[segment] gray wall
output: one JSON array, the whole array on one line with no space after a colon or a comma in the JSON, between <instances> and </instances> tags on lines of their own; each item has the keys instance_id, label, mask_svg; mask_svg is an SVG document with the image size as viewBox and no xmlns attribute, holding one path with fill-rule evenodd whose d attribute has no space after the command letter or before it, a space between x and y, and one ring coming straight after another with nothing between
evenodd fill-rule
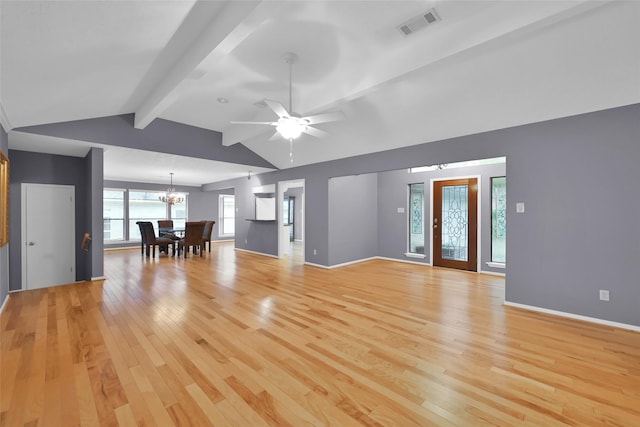
<instances>
[{"instance_id":1,"label":"gray wall","mask_svg":"<svg viewBox=\"0 0 640 427\"><path fill-rule=\"evenodd\" d=\"M219 195L224 194L234 195L234 189L226 189L210 192L201 191L200 187L197 187L195 191L189 193L189 219L194 221L201 220L212 220L216 221L212 234L212 240L228 240L232 238L231 236L220 237L221 232L220 227L219 214Z\"/></svg>"},{"instance_id":2,"label":"gray wall","mask_svg":"<svg viewBox=\"0 0 640 427\"><path fill-rule=\"evenodd\" d=\"M330 266L328 251L328 179L332 177L393 170L430 164L450 163L493 157L506 157L508 215L506 289L507 301L640 326L640 244L640 228L632 226L640 214L640 200L635 197L640 176L640 142L640 103L629 106L472 135L264 174L257 177L266 185L281 180L305 179L306 197L306 261ZM267 253L277 253L276 225L260 230L262 235L248 240L261 240L268 243ZM598 302L598 289L610 289L611 302ZM234 186L237 180L205 185L204 190ZM526 213L515 214L516 202L526 202ZM238 186L235 194L239 200L248 189ZM236 238L237 247L246 247L245 243ZM609 220L613 207L616 219Z\"/></svg>"},{"instance_id":3,"label":"gray wall","mask_svg":"<svg viewBox=\"0 0 640 427\"><path fill-rule=\"evenodd\" d=\"M9 291L9 245L6 245L0 248L0 307L4 303ZM4 128L0 124L0 149L8 158L8 136Z\"/></svg>"},{"instance_id":4,"label":"gray wall","mask_svg":"<svg viewBox=\"0 0 640 427\"><path fill-rule=\"evenodd\" d=\"M86 157L88 182L87 191L87 201L91 201L86 206L87 212L86 216L88 223L87 231L89 232L92 239L88 248L88 253L86 257L87 266L86 268L91 278L100 278L104 276L104 224L102 219L103 211L103 148L91 148Z\"/></svg>"},{"instance_id":5,"label":"gray wall","mask_svg":"<svg viewBox=\"0 0 640 427\"><path fill-rule=\"evenodd\" d=\"M329 240L329 265L335 265L377 256L378 252L378 174L365 174L357 176L336 177L329 180L329 226L328 230Z\"/></svg>"},{"instance_id":6,"label":"gray wall","mask_svg":"<svg viewBox=\"0 0 640 427\"><path fill-rule=\"evenodd\" d=\"M480 193L481 258L478 266L479 270L504 273L504 269L491 268L485 264L490 261L491 249L491 200L490 177L505 176L506 171L505 164L497 164L438 170L409 174L407 169L378 173L378 255L384 257L418 262L429 263L430 256L429 228L431 189L431 179L437 179L479 175L481 188ZM424 183L425 193L425 259L409 258L404 255L407 250L408 204L408 185L414 183ZM405 208L405 212L401 214L396 212L399 207Z\"/></svg>"},{"instance_id":7,"label":"gray wall","mask_svg":"<svg viewBox=\"0 0 640 427\"><path fill-rule=\"evenodd\" d=\"M10 243L10 290L20 289L22 281L21 261L21 183L69 185L75 186L76 246L76 280L87 280L91 278L91 271L87 268L92 263L86 259L91 255L81 250L81 244L84 233L90 230L90 220L86 217L90 191L87 187L91 180L87 173L87 160L83 158L10 150L11 171L10 184Z\"/></svg>"},{"instance_id":8,"label":"gray wall","mask_svg":"<svg viewBox=\"0 0 640 427\"><path fill-rule=\"evenodd\" d=\"M640 244L640 228L633 226L640 213L640 200L635 197L640 176L640 142L640 103L629 106L428 143L360 156L267 173L247 179L239 179L205 185L204 191L235 188L237 205L236 247L277 255L277 225L273 223L253 224L242 218L251 218L254 208L251 187L298 179L305 179L306 219L305 260L316 264L331 265L329 254L329 178L386 171L418 166L506 156L508 214L506 300L513 302L640 326ZM598 288L611 291L611 302L598 302ZM515 214L516 202L526 202L526 213ZM63 123L56 128L56 136L66 137ZM109 129L104 126L99 131L108 133Z\"/></svg>"},{"instance_id":9,"label":"gray wall","mask_svg":"<svg viewBox=\"0 0 640 427\"><path fill-rule=\"evenodd\" d=\"M271 168L276 168L258 155L241 144L236 144L227 147L222 145L222 133L158 118L154 120L143 130L134 128L134 114L114 116L24 127L13 129L17 131L44 135L57 136L71 139L152 151L156 151L186 156ZM175 142L188 140L188 144Z\"/></svg>"}]
</instances>

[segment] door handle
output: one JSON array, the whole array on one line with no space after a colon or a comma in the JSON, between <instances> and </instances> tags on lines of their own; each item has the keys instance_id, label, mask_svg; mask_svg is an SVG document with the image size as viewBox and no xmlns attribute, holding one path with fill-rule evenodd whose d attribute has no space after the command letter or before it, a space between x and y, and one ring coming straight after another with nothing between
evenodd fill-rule
<instances>
[{"instance_id":1,"label":"door handle","mask_svg":"<svg viewBox=\"0 0 640 427\"><path fill-rule=\"evenodd\" d=\"M30 246L34 246L35 244L35 242L29 242L28 245Z\"/></svg>"}]
</instances>

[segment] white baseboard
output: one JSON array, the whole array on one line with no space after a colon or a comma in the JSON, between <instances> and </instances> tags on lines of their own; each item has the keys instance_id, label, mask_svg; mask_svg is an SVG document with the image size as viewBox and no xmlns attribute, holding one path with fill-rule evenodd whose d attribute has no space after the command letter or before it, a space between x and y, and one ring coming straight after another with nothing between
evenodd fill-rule
<instances>
[{"instance_id":1,"label":"white baseboard","mask_svg":"<svg viewBox=\"0 0 640 427\"><path fill-rule=\"evenodd\" d=\"M505 269L506 268L506 264L505 263L493 262L486 262L485 264L490 267L495 268Z\"/></svg>"},{"instance_id":2,"label":"white baseboard","mask_svg":"<svg viewBox=\"0 0 640 427\"><path fill-rule=\"evenodd\" d=\"M217 240L211 240L212 243L218 243L231 242L235 242L235 240L233 239L221 239Z\"/></svg>"},{"instance_id":3,"label":"white baseboard","mask_svg":"<svg viewBox=\"0 0 640 427\"><path fill-rule=\"evenodd\" d=\"M427 262L421 262L402 259L383 257L378 256L375 258L382 260L390 261L399 262L417 265L424 266L432 266L432 264Z\"/></svg>"},{"instance_id":4,"label":"white baseboard","mask_svg":"<svg viewBox=\"0 0 640 427\"><path fill-rule=\"evenodd\" d=\"M373 256L375 257L371 257L363 259L356 260L338 264L332 265L327 268L333 269L334 268L338 268L363 262L374 260L378 258L378 257Z\"/></svg>"},{"instance_id":5,"label":"white baseboard","mask_svg":"<svg viewBox=\"0 0 640 427\"><path fill-rule=\"evenodd\" d=\"M640 332L640 326L633 325L616 322L585 316L538 307L537 306L533 306L506 301L502 304L506 306L543 313L578 320L617 328L631 330L636 332Z\"/></svg>"},{"instance_id":6,"label":"white baseboard","mask_svg":"<svg viewBox=\"0 0 640 427\"><path fill-rule=\"evenodd\" d=\"M98 276L96 277L91 277L90 281L93 281L106 280L106 277L104 276Z\"/></svg>"},{"instance_id":7,"label":"white baseboard","mask_svg":"<svg viewBox=\"0 0 640 427\"><path fill-rule=\"evenodd\" d=\"M350 265L359 263L378 259L388 261L399 262L411 264L423 266L431 266L431 263L425 263L414 261L382 257L378 256L374 256L369 258L361 259L339 264L328 266L313 263L309 262L305 262L305 264L315 267L326 269L331 269L338 268Z\"/></svg>"},{"instance_id":8,"label":"white baseboard","mask_svg":"<svg viewBox=\"0 0 640 427\"><path fill-rule=\"evenodd\" d=\"M479 273L483 274L492 275L496 276L505 277L505 273L489 271L484 270L480 270Z\"/></svg>"},{"instance_id":9,"label":"white baseboard","mask_svg":"<svg viewBox=\"0 0 640 427\"><path fill-rule=\"evenodd\" d=\"M238 251L250 253L260 255L274 258L279 259L278 256L270 254L263 253L261 252L253 251L236 247L235 250Z\"/></svg>"},{"instance_id":10,"label":"white baseboard","mask_svg":"<svg viewBox=\"0 0 640 427\"><path fill-rule=\"evenodd\" d=\"M364 259L356 260L339 264L328 266L313 263L307 262L304 263L308 265L325 269L331 269L343 267L363 262L377 259L377 257L371 257Z\"/></svg>"},{"instance_id":11,"label":"white baseboard","mask_svg":"<svg viewBox=\"0 0 640 427\"><path fill-rule=\"evenodd\" d=\"M103 250L106 251L111 251L125 249L132 249L137 248L135 249L140 249L140 244L138 244L134 246L130 246L108 247L104 247Z\"/></svg>"},{"instance_id":12,"label":"white baseboard","mask_svg":"<svg viewBox=\"0 0 640 427\"><path fill-rule=\"evenodd\" d=\"M425 263L407 260L406 260L376 256L371 257L333 265L329 266L322 265L309 262L305 262L306 265L308 265L325 269L331 269L338 268L359 263L374 260L381 260L399 262L417 265L424 266L431 266L431 263Z\"/></svg>"},{"instance_id":13,"label":"white baseboard","mask_svg":"<svg viewBox=\"0 0 640 427\"><path fill-rule=\"evenodd\" d=\"M9 295L11 294L7 294L4 299L1 306L0 307L0 314L1 314L9 298Z\"/></svg>"},{"instance_id":14,"label":"white baseboard","mask_svg":"<svg viewBox=\"0 0 640 427\"><path fill-rule=\"evenodd\" d=\"M332 267L327 266L314 263L304 261L306 262L303 264L308 265L314 267L325 269L331 269Z\"/></svg>"}]
</instances>

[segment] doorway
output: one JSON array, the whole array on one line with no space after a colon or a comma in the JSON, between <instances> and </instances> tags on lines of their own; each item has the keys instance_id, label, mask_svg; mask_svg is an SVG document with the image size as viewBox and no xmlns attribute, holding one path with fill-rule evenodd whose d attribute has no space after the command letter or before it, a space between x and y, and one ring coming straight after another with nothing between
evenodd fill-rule
<instances>
[{"instance_id":1,"label":"doorway","mask_svg":"<svg viewBox=\"0 0 640 427\"><path fill-rule=\"evenodd\" d=\"M438 266L473 271L477 271L477 245L478 215L478 177L433 181L433 216L432 223L433 265Z\"/></svg>"},{"instance_id":2,"label":"doorway","mask_svg":"<svg viewBox=\"0 0 640 427\"><path fill-rule=\"evenodd\" d=\"M278 258L288 257L293 264L304 264L305 258L304 252L305 232L304 224L305 184L305 180L296 180L292 181L284 181L278 182L278 205L281 209L278 216Z\"/></svg>"},{"instance_id":3,"label":"doorway","mask_svg":"<svg viewBox=\"0 0 640 427\"><path fill-rule=\"evenodd\" d=\"M295 196L289 196L285 193L283 208L283 223L285 226L289 225L289 241L294 243L297 230L296 227L296 219L295 210L296 212Z\"/></svg>"},{"instance_id":4,"label":"doorway","mask_svg":"<svg viewBox=\"0 0 640 427\"><path fill-rule=\"evenodd\" d=\"M75 282L75 187L63 185L31 184L22 184L21 189L22 201L21 205L22 233L22 289L36 289Z\"/></svg>"}]
</instances>

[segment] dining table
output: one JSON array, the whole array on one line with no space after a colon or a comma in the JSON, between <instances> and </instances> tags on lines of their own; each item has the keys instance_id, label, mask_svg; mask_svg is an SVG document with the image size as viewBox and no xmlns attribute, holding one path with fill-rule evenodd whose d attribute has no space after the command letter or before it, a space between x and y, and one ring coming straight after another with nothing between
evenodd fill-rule
<instances>
[{"instance_id":1,"label":"dining table","mask_svg":"<svg viewBox=\"0 0 640 427\"><path fill-rule=\"evenodd\" d=\"M159 228L159 234L160 236L169 237L174 236L178 239L184 237L185 229L183 226L182 228L178 227L179 228Z\"/></svg>"}]
</instances>

